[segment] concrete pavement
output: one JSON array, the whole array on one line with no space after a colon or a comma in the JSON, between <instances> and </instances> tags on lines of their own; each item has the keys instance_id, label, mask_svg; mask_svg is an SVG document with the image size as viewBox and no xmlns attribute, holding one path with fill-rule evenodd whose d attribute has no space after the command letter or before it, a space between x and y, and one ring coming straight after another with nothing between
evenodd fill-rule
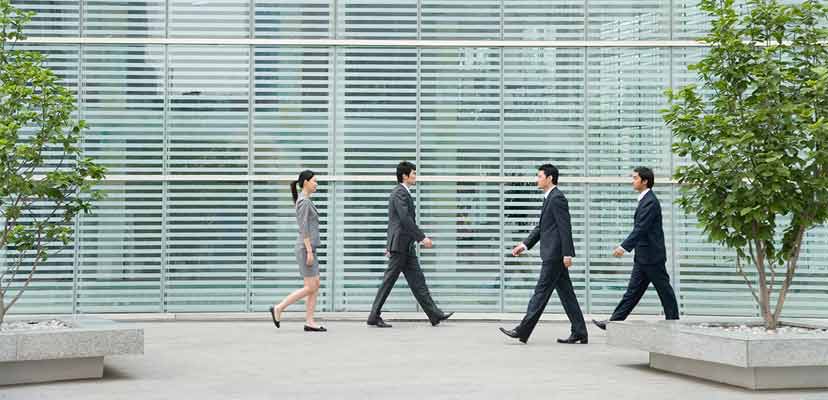
<instances>
[{"instance_id":1,"label":"concrete pavement","mask_svg":"<svg viewBox=\"0 0 828 400\"><path fill-rule=\"evenodd\" d=\"M605 333L590 325L590 345L562 345L554 341L568 334L568 323L542 320L527 346L498 333L497 326L513 327L513 322L450 321L433 328L426 322L395 322L392 329L371 328L359 321L328 321L328 333L304 333L300 321L285 321L278 331L268 319L255 321L211 322L129 322L145 329L145 355L106 358L105 378L97 380L0 387L0 400L61 399L109 400L126 399L418 399L670 399L828 399L828 391L816 390L756 392L651 370L647 366L647 353L606 346Z\"/></svg>"}]
</instances>

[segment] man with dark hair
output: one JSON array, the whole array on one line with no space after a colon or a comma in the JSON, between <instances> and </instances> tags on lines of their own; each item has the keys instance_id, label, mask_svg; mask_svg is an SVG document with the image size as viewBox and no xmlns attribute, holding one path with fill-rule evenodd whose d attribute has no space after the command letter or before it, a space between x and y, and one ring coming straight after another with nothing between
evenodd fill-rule
<instances>
[{"instance_id":1,"label":"man with dark hair","mask_svg":"<svg viewBox=\"0 0 828 400\"><path fill-rule=\"evenodd\" d=\"M409 189L416 184L416 166L410 162L404 161L399 163L396 172L398 184L390 194L388 209L388 223L386 252L389 256L389 263L374 301L367 321L368 325L384 328L392 327L381 318L381 310L400 273L403 272L413 294L434 327L448 318L454 313L444 313L434 302L431 296L416 254L415 242L420 242L425 248L432 248L433 242L417 227L414 203Z\"/></svg>"},{"instance_id":2,"label":"man with dark hair","mask_svg":"<svg viewBox=\"0 0 828 400\"><path fill-rule=\"evenodd\" d=\"M558 339L559 343L575 344L579 342L584 344L588 343L588 334L582 312L577 300L568 271L572 264L572 259L575 255L571 226L571 220L566 197L557 187L558 177L558 169L550 164L544 164L538 168L536 179L537 187L544 192L545 198L541 211L539 223L524 241L512 249L512 256L517 256L540 241L540 251L542 266L538 282L528 306L527 312L521 323L514 329L508 330L501 327L500 330L506 335L526 343L542 314L553 291L557 289L558 295L571 324L571 335L565 339Z\"/></svg>"},{"instance_id":3,"label":"man with dark hair","mask_svg":"<svg viewBox=\"0 0 828 400\"><path fill-rule=\"evenodd\" d=\"M622 257L626 252L635 251L634 264L627 290L608 321L624 321L643 296L651 282L655 286L667 320L678 320L679 316L677 301L666 268L666 251L662 223L662 214L659 200L651 190L654 185L654 173L649 167L639 167L634 169L632 176L632 187L639 193L638 204L634 217L634 229L623 242L612 254L616 257ZM593 321L599 328L606 329L607 321Z\"/></svg>"}]
</instances>

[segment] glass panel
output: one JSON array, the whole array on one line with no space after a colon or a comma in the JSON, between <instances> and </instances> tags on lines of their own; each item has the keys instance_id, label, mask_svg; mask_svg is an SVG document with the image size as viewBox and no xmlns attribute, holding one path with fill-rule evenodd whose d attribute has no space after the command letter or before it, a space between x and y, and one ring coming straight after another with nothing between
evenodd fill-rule
<instances>
[{"instance_id":1,"label":"glass panel","mask_svg":"<svg viewBox=\"0 0 828 400\"><path fill-rule=\"evenodd\" d=\"M662 91L670 85L669 51L664 49L642 49L594 48L588 51L587 103L588 107L588 152L589 176L628 176L633 168L644 165L653 169L657 178L668 175L671 157L671 140L660 113L667 103Z\"/></svg>"},{"instance_id":2,"label":"glass panel","mask_svg":"<svg viewBox=\"0 0 828 400\"><path fill-rule=\"evenodd\" d=\"M336 170L339 175L380 175L389 177L389 183L395 183L395 166L402 160L416 161L417 131L417 50L385 48L379 49L349 48L339 48L337 53L336 124L337 129Z\"/></svg>"},{"instance_id":3,"label":"glass panel","mask_svg":"<svg viewBox=\"0 0 828 400\"><path fill-rule=\"evenodd\" d=\"M83 115L89 126L85 135L84 148L87 156L92 157L101 165L107 167L109 175L161 175L163 167L164 103L164 49L159 46L85 46L83 58L85 89L82 93Z\"/></svg>"},{"instance_id":4,"label":"glass panel","mask_svg":"<svg viewBox=\"0 0 828 400\"><path fill-rule=\"evenodd\" d=\"M584 1L568 0L551 2L544 0L503 0L504 39L509 40L585 40L585 20Z\"/></svg>"},{"instance_id":5,"label":"glass panel","mask_svg":"<svg viewBox=\"0 0 828 400\"><path fill-rule=\"evenodd\" d=\"M450 49L421 49L421 84L420 88L421 106L421 173L429 175L499 175L501 171L500 98L501 94L500 50L485 48Z\"/></svg>"},{"instance_id":6,"label":"glass panel","mask_svg":"<svg viewBox=\"0 0 828 400\"><path fill-rule=\"evenodd\" d=\"M168 89L169 109L167 120L167 169L169 174L203 174L244 175L248 173L249 81L249 48L235 46L170 46L168 50L169 64L169 85Z\"/></svg>"},{"instance_id":7,"label":"glass panel","mask_svg":"<svg viewBox=\"0 0 828 400\"><path fill-rule=\"evenodd\" d=\"M644 0L632 2L613 0L589 0L588 5L589 9L588 16L588 39L593 40L670 40L670 19L671 15L670 2L659 0Z\"/></svg>"},{"instance_id":8,"label":"glass panel","mask_svg":"<svg viewBox=\"0 0 828 400\"><path fill-rule=\"evenodd\" d=\"M253 167L255 174L285 175L293 176L303 169L311 169L318 174L328 174L330 82L328 77L330 72L330 57L328 48L275 47L264 46L255 48L255 98Z\"/></svg>"},{"instance_id":9,"label":"glass panel","mask_svg":"<svg viewBox=\"0 0 828 400\"><path fill-rule=\"evenodd\" d=\"M168 183L168 191L165 233L166 237L165 249L167 256L165 279L165 304L167 312L200 311L247 311L246 295L249 287L248 246L249 229L248 222L248 184L232 182L199 182L177 181Z\"/></svg>"},{"instance_id":10,"label":"glass panel","mask_svg":"<svg viewBox=\"0 0 828 400\"><path fill-rule=\"evenodd\" d=\"M90 37L165 37L166 0L86 0L84 4L84 35Z\"/></svg>"},{"instance_id":11,"label":"glass panel","mask_svg":"<svg viewBox=\"0 0 828 400\"><path fill-rule=\"evenodd\" d=\"M290 39L298 39L305 38L309 39L328 38L330 34L330 24L332 1L322 0L256 0L255 5L255 38Z\"/></svg>"},{"instance_id":12,"label":"glass panel","mask_svg":"<svg viewBox=\"0 0 828 400\"><path fill-rule=\"evenodd\" d=\"M531 176L539 165L550 162L557 166L564 181L570 176L583 176L586 166L585 160L584 81L584 51L580 49L559 49L525 48L525 49L504 49L503 85L504 121L503 133L504 175Z\"/></svg>"},{"instance_id":13,"label":"glass panel","mask_svg":"<svg viewBox=\"0 0 828 400\"><path fill-rule=\"evenodd\" d=\"M501 11L500 6L501 0L469 0L460 2L455 0L421 0L421 39L453 40L496 40L501 38Z\"/></svg>"},{"instance_id":14,"label":"glass panel","mask_svg":"<svg viewBox=\"0 0 828 400\"><path fill-rule=\"evenodd\" d=\"M30 37L75 37L79 36L80 30L80 0L12 0L11 4L18 8L36 13L31 22L25 26L24 33Z\"/></svg>"},{"instance_id":15,"label":"glass panel","mask_svg":"<svg viewBox=\"0 0 828 400\"><path fill-rule=\"evenodd\" d=\"M172 38L250 38L251 25L250 20L250 0L228 0L216 1L168 0L168 36Z\"/></svg>"},{"instance_id":16,"label":"glass panel","mask_svg":"<svg viewBox=\"0 0 828 400\"><path fill-rule=\"evenodd\" d=\"M77 276L77 311L83 313L114 312L162 312L161 292L162 239L163 235L162 210L163 185L159 182L104 183L97 188L107 192L107 199L97 203L94 213L82 218Z\"/></svg>"},{"instance_id":17,"label":"glass panel","mask_svg":"<svg viewBox=\"0 0 828 400\"><path fill-rule=\"evenodd\" d=\"M417 39L418 29L418 0L338 0L337 9L337 37L343 39Z\"/></svg>"},{"instance_id":18,"label":"glass panel","mask_svg":"<svg viewBox=\"0 0 828 400\"><path fill-rule=\"evenodd\" d=\"M471 182L429 182L418 185L419 219L421 228L434 242L434 247L430 249L420 248L420 261L432 295L436 303L445 311L484 311L499 310L501 301L500 295L501 269L500 189L498 184Z\"/></svg>"}]
</instances>

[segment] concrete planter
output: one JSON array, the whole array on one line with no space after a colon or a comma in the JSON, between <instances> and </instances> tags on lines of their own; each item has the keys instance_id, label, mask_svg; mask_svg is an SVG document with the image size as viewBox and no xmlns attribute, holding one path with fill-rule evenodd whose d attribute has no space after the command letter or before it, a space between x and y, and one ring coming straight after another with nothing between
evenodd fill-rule
<instances>
[{"instance_id":1,"label":"concrete planter","mask_svg":"<svg viewBox=\"0 0 828 400\"><path fill-rule=\"evenodd\" d=\"M109 320L85 319L66 321L72 328L58 330L38 331L10 331L0 332L0 385L42 382L76 379L101 378L103 374L104 356L130 354L143 354L144 341L142 329L127 327Z\"/></svg>"},{"instance_id":2,"label":"concrete planter","mask_svg":"<svg viewBox=\"0 0 828 400\"><path fill-rule=\"evenodd\" d=\"M637 322L610 322L607 331L609 345L635 348L649 352L650 367L657 369L752 389L828 388L828 333L812 334L757 335L698 327L699 322L691 323L675 321ZM787 326L825 329L823 326L787 323Z\"/></svg>"}]
</instances>

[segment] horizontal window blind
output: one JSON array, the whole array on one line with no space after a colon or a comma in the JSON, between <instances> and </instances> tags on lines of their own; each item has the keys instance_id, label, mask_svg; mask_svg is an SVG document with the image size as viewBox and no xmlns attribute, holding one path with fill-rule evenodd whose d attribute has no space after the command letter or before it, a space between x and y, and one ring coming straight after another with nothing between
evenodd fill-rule
<instances>
[{"instance_id":1,"label":"horizontal window blind","mask_svg":"<svg viewBox=\"0 0 828 400\"><path fill-rule=\"evenodd\" d=\"M167 0L168 13L167 32L168 37L177 38L250 38L251 24L251 2L247 0L223 0L217 1Z\"/></svg>"},{"instance_id":2,"label":"horizontal window blind","mask_svg":"<svg viewBox=\"0 0 828 400\"><path fill-rule=\"evenodd\" d=\"M418 0L337 0L337 37L345 39L418 39L418 23L419 19Z\"/></svg>"},{"instance_id":3,"label":"horizontal window blind","mask_svg":"<svg viewBox=\"0 0 828 400\"><path fill-rule=\"evenodd\" d=\"M587 54L587 107L589 176L629 176L633 168L644 164L654 169L656 175L664 176L669 169L671 156L669 131L665 127L659 110L667 104L662 91L670 85L669 53L664 49L626 49L601 48L589 50Z\"/></svg>"},{"instance_id":4,"label":"horizontal window blind","mask_svg":"<svg viewBox=\"0 0 828 400\"><path fill-rule=\"evenodd\" d=\"M502 0L503 39L508 40L585 40L585 1L568 0L551 2L541 0Z\"/></svg>"},{"instance_id":5,"label":"horizontal window blind","mask_svg":"<svg viewBox=\"0 0 828 400\"><path fill-rule=\"evenodd\" d=\"M83 216L80 223L76 285L77 289L76 311L82 313L115 312L160 312L164 310L162 306L162 245L164 236L163 197L165 192L161 182L129 182L125 183L109 183L96 187L107 192L107 198L98 203L94 214Z\"/></svg>"},{"instance_id":6,"label":"horizontal window blind","mask_svg":"<svg viewBox=\"0 0 828 400\"><path fill-rule=\"evenodd\" d=\"M25 31L28 36L47 37L76 37L80 36L81 20L81 0L12 0L10 4L20 9L36 13L29 24L25 25Z\"/></svg>"},{"instance_id":7,"label":"horizontal window blind","mask_svg":"<svg viewBox=\"0 0 828 400\"><path fill-rule=\"evenodd\" d=\"M203 174L244 175L249 172L249 131L250 49L246 47L218 46L205 47L195 46L169 46L168 51L168 109L166 133L167 145L167 174Z\"/></svg>"},{"instance_id":8,"label":"horizontal window blind","mask_svg":"<svg viewBox=\"0 0 828 400\"><path fill-rule=\"evenodd\" d=\"M84 46L83 53L84 90L81 97L83 116L90 127L83 137L86 155L94 158L113 175L163 175L165 96L165 49L160 46L108 46Z\"/></svg>"},{"instance_id":9,"label":"horizontal window blind","mask_svg":"<svg viewBox=\"0 0 828 400\"><path fill-rule=\"evenodd\" d=\"M255 84L254 91L254 134L252 168L254 174L298 176L299 170L310 169L319 174L329 174L328 160L330 147L331 90L330 75L332 71L330 54L328 48L277 47L263 46L255 48ZM239 98L240 103L246 101ZM243 78L239 76L240 84Z\"/></svg>"},{"instance_id":10,"label":"horizontal window blind","mask_svg":"<svg viewBox=\"0 0 828 400\"><path fill-rule=\"evenodd\" d=\"M467 182L422 183L417 193L421 228L434 242L434 248L420 250L422 266L434 298L443 309L462 311L483 311L501 308L501 290L501 192L499 184Z\"/></svg>"},{"instance_id":11,"label":"horizontal window blind","mask_svg":"<svg viewBox=\"0 0 828 400\"><path fill-rule=\"evenodd\" d=\"M83 23L84 35L90 37L117 37L140 38L156 38L166 36L166 1L162 0L85 0L84 4Z\"/></svg>"},{"instance_id":12,"label":"horizontal window blind","mask_svg":"<svg viewBox=\"0 0 828 400\"><path fill-rule=\"evenodd\" d=\"M671 154L672 139L659 111L667 105L663 89L696 82L695 74L686 70L709 50L676 42L702 37L710 23L693 1L660 2L495 0L324 0L14 1L16 5L39 12L26 33L43 39L14 46L46 53L49 64L78 98L77 116L89 122L82 144L87 154L109 169L110 179L99 186L110 194L91 215L80 217L71 243L41 266L30 291L13 311L21 313L176 312L262 311L302 285L295 256L297 229L288 183L307 167L321 176L315 200L322 222L320 310L368 312L388 262L385 256L388 195L395 188L394 169L400 160L415 161L424 180L413 189L420 224L436 243L418 254L436 302L447 311L524 312L541 270L537 247L517 259L509 252L536 225L542 198L534 183L538 165L551 161L561 169L561 189L569 200L577 256L570 274L583 311L609 315L625 292L633 257L613 258L611 252L632 229L637 196L628 182L631 169L642 164L655 169L664 218L669 271L684 315L757 316L757 309L735 265L734 253L708 241L694 219L675 204L679 186L665 182L675 167L690 162ZM809 230L785 316L825 317L827 258L824 244L828 229ZM387 311L419 310L402 277L388 300ZM321 43L316 39L409 40L393 47ZM659 299L651 288L635 313L661 314ZM587 46L538 47L533 41L607 41ZM479 46L427 45L432 40L483 40ZM50 149L46 156L50 167L58 164L60 155ZM502 46L500 40L527 41L526 47ZM257 41L217 44L213 40L249 38ZM555 295L546 311L563 313ZM290 38L290 45L267 42Z\"/></svg>"},{"instance_id":13,"label":"horizontal window blind","mask_svg":"<svg viewBox=\"0 0 828 400\"><path fill-rule=\"evenodd\" d=\"M266 39L298 39L302 38L309 39L327 38L331 36L332 2L325 0L257 0L254 5L255 31L255 38Z\"/></svg>"},{"instance_id":14,"label":"horizontal window blind","mask_svg":"<svg viewBox=\"0 0 828 400\"><path fill-rule=\"evenodd\" d=\"M421 157L423 170L430 174L451 175L500 175L500 142L501 102L500 51L496 49L479 48L475 49L421 49L420 91Z\"/></svg>"},{"instance_id":15,"label":"horizontal window blind","mask_svg":"<svg viewBox=\"0 0 828 400\"><path fill-rule=\"evenodd\" d=\"M470 0L461 2L450 0L421 0L421 39L441 39L496 40L501 38L501 13L500 0Z\"/></svg>"}]
</instances>

